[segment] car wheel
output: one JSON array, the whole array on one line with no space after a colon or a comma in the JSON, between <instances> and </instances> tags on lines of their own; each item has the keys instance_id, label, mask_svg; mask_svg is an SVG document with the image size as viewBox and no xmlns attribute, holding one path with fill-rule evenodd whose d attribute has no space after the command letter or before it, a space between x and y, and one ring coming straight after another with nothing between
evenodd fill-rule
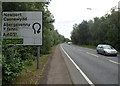
<instances>
[{"instance_id":1,"label":"car wheel","mask_svg":"<svg viewBox=\"0 0 120 86\"><path fill-rule=\"evenodd\" d=\"M104 51L103 55L106 56L106 52Z\"/></svg>"},{"instance_id":2,"label":"car wheel","mask_svg":"<svg viewBox=\"0 0 120 86\"><path fill-rule=\"evenodd\" d=\"M97 54L99 54L99 51L97 49Z\"/></svg>"}]
</instances>

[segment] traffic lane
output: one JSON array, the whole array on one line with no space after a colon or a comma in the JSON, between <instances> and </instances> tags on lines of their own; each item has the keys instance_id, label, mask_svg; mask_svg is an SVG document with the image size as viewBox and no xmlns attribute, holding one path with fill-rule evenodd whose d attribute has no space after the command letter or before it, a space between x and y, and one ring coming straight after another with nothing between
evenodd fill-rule
<instances>
[{"instance_id":1,"label":"traffic lane","mask_svg":"<svg viewBox=\"0 0 120 86\"><path fill-rule=\"evenodd\" d=\"M62 47L60 47L61 49L62 55L66 64L69 71L69 73L71 77L73 84L88 84L88 82L86 80L78 70L74 64L73 64L69 58L65 53L66 52L64 52Z\"/></svg>"},{"instance_id":2,"label":"traffic lane","mask_svg":"<svg viewBox=\"0 0 120 86\"><path fill-rule=\"evenodd\" d=\"M99 57L105 59L106 59L114 63L120 63L120 55L119 54L116 56L105 56L101 54L97 54L96 50L87 48L81 47L74 45L69 45L70 47L77 50L81 52L86 52L88 54Z\"/></svg>"},{"instance_id":3,"label":"traffic lane","mask_svg":"<svg viewBox=\"0 0 120 86\"><path fill-rule=\"evenodd\" d=\"M97 63L102 63L100 65L103 65L103 66L100 66L100 67L103 67L103 68L101 69L101 68L98 69L98 68L96 69L99 70L98 73L101 72L101 74L103 74L103 78L105 73L103 73L104 72L104 70L103 71L101 71L102 69L106 69L110 67L110 70L108 72L111 71L111 69L113 70L113 68L115 68L117 66L113 67L110 65L111 63L104 59L100 59L104 61L99 62L99 59L98 62L97 62L97 60L94 59L92 59L92 61L88 60L88 59L94 58L92 56L90 57L91 56L84 53L84 55L83 52L78 52L78 53L75 53L75 51L77 51L77 49L74 49L69 46L70 49L67 49L68 48L68 46L65 49L67 49L67 52L69 52L71 57L75 57L73 58L77 63L82 63L82 64L80 64L80 66L83 66L82 68L84 67L85 68L86 67L86 70L89 69L88 71L91 70L91 69L96 70L94 68L96 68L96 67L94 67ZM87 66L89 66L89 64L92 64L92 68L91 67L87 67ZM85 66L85 64L83 64L83 62L86 62L88 64ZM109 65L104 67L104 65L103 64L108 64ZM117 80L114 78L113 79L115 79L115 81L114 80L112 80L113 81L113 83ZM117 73L116 74L112 74L112 75L116 75L117 76ZM82 57L82 58L80 58L80 60L78 60L79 59L79 57ZM68 51L68 50L72 50L72 52L71 51ZM84 59L87 57L87 60ZM118 69L115 70L117 71ZM75 54L74 56L73 54ZM76 54L77 56L75 56ZM85 56L85 55L87 55L87 56ZM99 67L99 65L97 67ZM94 65L93 62L94 62ZM112 72L115 73L115 72ZM92 74L91 75L93 76ZM87 62L87 61L89 61ZM103 62L105 62L103 63ZM105 70L105 71L107 71ZM74 52L74 53L73 53ZM77 54L78 54L78 55ZM82 54L83 54L83 55ZM73 55L73 56L72 55ZM89 57L89 58L88 57ZM95 60L95 61L94 60ZM106 61L106 62L105 61ZM96 62L96 63L95 63ZM99 69L100 69L100 70ZM107 75L106 76L107 76ZM109 76L109 75L108 75ZM110 81L111 81L111 80ZM106 83L106 82L105 82ZM112 82L111 83L112 83Z\"/></svg>"},{"instance_id":4,"label":"traffic lane","mask_svg":"<svg viewBox=\"0 0 120 86\"><path fill-rule=\"evenodd\" d=\"M88 54L84 52L80 52L76 49L72 47L67 45L63 45L63 47L66 51L72 58L77 64L79 67L80 65L80 67L90 79L91 80L96 84L118 84L118 65L116 64L114 64L108 61L109 60L101 59L99 58Z\"/></svg>"},{"instance_id":5,"label":"traffic lane","mask_svg":"<svg viewBox=\"0 0 120 86\"><path fill-rule=\"evenodd\" d=\"M70 45L71 47L79 49L83 51L89 52L94 54L101 55L101 54L97 54L96 50L88 48L86 48L74 45ZM116 58L120 57L120 55L116 56L110 56L112 57L116 57ZM102 55L102 56L103 56L104 55Z\"/></svg>"},{"instance_id":6,"label":"traffic lane","mask_svg":"<svg viewBox=\"0 0 120 86\"><path fill-rule=\"evenodd\" d=\"M106 56L99 54L97 54L96 50L91 49L77 46L73 45L68 45L71 49L77 50L79 52L83 52L93 56L98 57L101 59L107 60L112 63L116 64L120 64L120 55L116 56ZM65 45L67 46L67 44Z\"/></svg>"}]
</instances>

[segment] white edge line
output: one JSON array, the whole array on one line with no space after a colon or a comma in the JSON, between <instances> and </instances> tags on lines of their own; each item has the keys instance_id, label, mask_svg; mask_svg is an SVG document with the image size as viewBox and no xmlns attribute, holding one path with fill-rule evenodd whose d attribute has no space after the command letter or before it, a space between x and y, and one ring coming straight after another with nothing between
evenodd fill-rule
<instances>
[{"instance_id":1,"label":"white edge line","mask_svg":"<svg viewBox=\"0 0 120 86\"><path fill-rule=\"evenodd\" d=\"M92 55L96 57L100 57L96 55L88 52L85 53Z\"/></svg>"},{"instance_id":2,"label":"white edge line","mask_svg":"<svg viewBox=\"0 0 120 86\"><path fill-rule=\"evenodd\" d=\"M78 66L71 58L62 47L61 45L61 48L70 60L79 71L86 80L91 86L95 86L93 83L86 75Z\"/></svg>"},{"instance_id":3,"label":"white edge line","mask_svg":"<svg viewBox=\"0 0 120 86\"><path fill-rule=\"evenodd\" d=\"M120 63L110 60L109 61L116 64L120 64Z\"/></svg>"}]
</instances>

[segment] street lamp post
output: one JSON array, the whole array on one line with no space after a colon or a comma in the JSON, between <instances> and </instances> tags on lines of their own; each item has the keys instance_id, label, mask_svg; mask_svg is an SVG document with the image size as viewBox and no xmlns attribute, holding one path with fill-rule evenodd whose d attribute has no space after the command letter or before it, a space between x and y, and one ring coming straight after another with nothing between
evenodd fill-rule
<instances>
[{"instance_id":1,"label":"street lamp post","mask_svg":"<svg viewBox=\"0 0 120 86\"><path fill-rule=\"evenodd\" d=\"M120 22L120 0L118 3L118 42L120 42L120 38L119 34L120 30L120 24L119 26ZM118 83L120 86L120 66L118 64ZM118 59L119 64L120 63L120 59Z\"/></svg>"}]
</instances>

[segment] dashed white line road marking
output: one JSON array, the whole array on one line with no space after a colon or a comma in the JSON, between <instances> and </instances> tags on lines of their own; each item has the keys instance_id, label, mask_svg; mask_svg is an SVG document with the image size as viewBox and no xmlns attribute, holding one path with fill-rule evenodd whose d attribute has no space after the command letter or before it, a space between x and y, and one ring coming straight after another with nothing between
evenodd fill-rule
<instances>
[{"instance_id":1,"label":"dashed white line road marking","mask_svg":"<svg viewBox=\"0 0 120 86\"><path fill-rule=\"evenodd\" d=\"M78 49L78 51L83 51L79 49Z\"/></svg>"},{"instance_id":2,"label":"dashed white line road marking","mask_svg":"<svg viewBox=\"0 0 120 86\"><path fill-rule=\"evenodd\" d=\"M120 64L120 63L110 60L109 61L116 64Z\"/></svg>"},{"instance_id":3,"label":"dashed white line road marking","mask_svg":"<svg viewBox=\"0 0 120 86\"><path fill-rule=\"evenodd\" d=\"M87 54L92 55L96 57L100 57L96 55L88 52L86 52Z\"/></svg>"},{"instance_id":4,"label":"dashed white line road marking","mask_svg":"<svg viewBox=\"0 0 120 86\"><path fill-rule=\"evenodd\" d=\"M90 85L91 86L95 86L93 83L86 75L80 68L74 61L74 60L71 59L71 58L67 53L62 47L61 45L61 48L63 51L67 56L74 65L79 71L86 80Z\"/></svg>"},{"instance_id":5,"label":"dashed white line road marking","mask_svg":"<svg viewBox=\"0 0 120 86\"><path fill-rule=\"evenodd\" d=\"M92 55L96 57L100 57L96 55L88 52L85 53ZM109 61L116 64L120 64L120 63L113 61L108 59Z\"/></svg>"}]
</instances>

